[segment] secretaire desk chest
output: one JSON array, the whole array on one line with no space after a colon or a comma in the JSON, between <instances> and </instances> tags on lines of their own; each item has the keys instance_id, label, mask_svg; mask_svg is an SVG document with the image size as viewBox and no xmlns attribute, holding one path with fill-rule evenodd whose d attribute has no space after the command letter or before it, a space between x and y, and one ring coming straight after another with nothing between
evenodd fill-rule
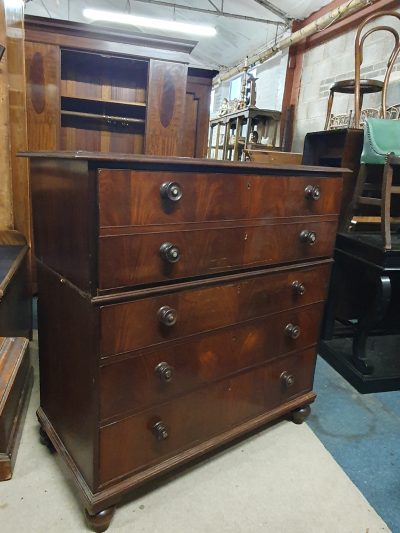
<instances>
[{"instance_id":1,"label":"secretaire desk chest","mask_svg":"<svg viewBox=\"0 0 400 533\"><path fill-rule=\"evenodd\" d=\"M24 154L30 156L35 248L38 264L41 397L38 413L43 439L49 438L71 472L83 502L89 524L96 532L107 529L118 501L133 488L284 414L292 413L296 423L304 419L315 396L312 390L317 340L330 271L342 185L342 169L296 166L272 166L183 158L57 152Z\"/></svg>"}]
</instances>

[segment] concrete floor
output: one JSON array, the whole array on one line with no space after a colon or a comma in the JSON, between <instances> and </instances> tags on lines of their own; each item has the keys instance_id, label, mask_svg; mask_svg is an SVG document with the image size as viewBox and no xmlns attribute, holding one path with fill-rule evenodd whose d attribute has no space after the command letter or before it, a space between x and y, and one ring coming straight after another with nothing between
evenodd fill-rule
<instances>
[{"instance_id":1,"label":"concrete floor","mask_svg":"<svg viewBox=\"0 0 400 533\"><path fill-rule=\"evenodd\" d=\"M135 498L119 506L109 531L153 533L249 533L374 533L391 531L372 508L306 424L300 426L284 421L273 425L194 465L166 478L135 494ZM87 531L84 523L82 510L74 493L74 488L62 474L58 463L59 459L39 443L35 411L39 401L37 374L13 479L0 484L0 533L71 533ZM33 349L34 360L38 356Z\"/></svg>"}]
</instances>

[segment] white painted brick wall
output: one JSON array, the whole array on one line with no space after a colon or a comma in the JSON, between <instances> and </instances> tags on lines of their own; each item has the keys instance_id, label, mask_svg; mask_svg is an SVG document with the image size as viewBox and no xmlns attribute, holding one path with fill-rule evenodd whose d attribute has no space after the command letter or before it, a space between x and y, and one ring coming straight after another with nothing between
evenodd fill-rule
<instances>
[{"instance_id":1,"label":"white painted brick wall","mask_svg":"<svg viewBox=\"0 0 400 533\"><path fill-rule=\"evenodd\" d=\"M330 85L335 81L354 78L354 43L356 30L351 31L309 51L304 56L298 105L296 112L293 147L293 151L303 151L304 136L309 132L322 130L325 123L326 111ZM393 38L389 33L380 32L372 35L365 41L362 69L362 77L373 79L383 79L386 64L394 43ZM388 95L388 105L400 103L400 59L399 57L392 75ZM354 97L350 95L336 94L332 113L346 113L354 108ZM365 95L364 102L364 107L378 107L380 103L380 94ZM374 25L388 24L396 27L400 34L400 22L386 17L375 20Z\"/></svg>"}]
</instances>

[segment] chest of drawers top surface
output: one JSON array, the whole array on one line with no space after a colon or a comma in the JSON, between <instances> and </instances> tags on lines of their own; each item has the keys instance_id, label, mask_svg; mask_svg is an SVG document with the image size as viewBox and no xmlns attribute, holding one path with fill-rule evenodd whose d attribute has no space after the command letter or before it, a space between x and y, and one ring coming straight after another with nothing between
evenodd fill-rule
<instances>
[{"instance_id":1,"label":"chest of drawers top surface","mask_svg":"<svg viewBox=\"0 0 400 533\"><path fill-rule=\"evenodd\" d=\"M213 161L186 158L116 155L111 158L103 154L58 152L54 153L37 152L28 154L31 160L32 196L36 255L40 261L81 289L93 295L124 290L128 287L143 286L218 274L242 269L287 263L330 256L340 202L342 169L289 165L281 166Z\"/></svg>"}]
</instances>

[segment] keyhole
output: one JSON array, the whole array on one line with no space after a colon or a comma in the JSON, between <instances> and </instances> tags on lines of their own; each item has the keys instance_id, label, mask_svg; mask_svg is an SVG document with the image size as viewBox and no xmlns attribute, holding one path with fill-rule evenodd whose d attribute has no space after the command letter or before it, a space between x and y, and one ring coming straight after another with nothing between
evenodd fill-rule
<instances>
[{"instance_id":1,"label":"keyhole","mask_svg":"<svg viewBox=\"0 0 400 533\"><path fill-rule=\"evenodd\" d=\"M250 190L251 188L251 184L249 183L247 183L247 189Z\"/></svg>"}]
</instances>

